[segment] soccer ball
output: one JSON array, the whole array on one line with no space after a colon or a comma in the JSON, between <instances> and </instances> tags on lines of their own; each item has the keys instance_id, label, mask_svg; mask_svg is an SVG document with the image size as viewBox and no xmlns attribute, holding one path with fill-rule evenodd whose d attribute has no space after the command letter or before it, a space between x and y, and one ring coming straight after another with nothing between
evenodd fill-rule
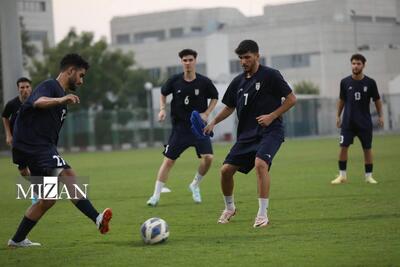
<instances>
[{"instance_id":1,"label":"soccer ball","mask_svg":"<svg viewBox=\"0 0 400 267\"><path fill-rule=\"evenodd\" d=\"M143 240L146 244L157 244L166 241L169 236L169 229L168 225L163 219L157 218L151 218L147 220L141 225L141 236Z\"/></svg>"}]
</instances>

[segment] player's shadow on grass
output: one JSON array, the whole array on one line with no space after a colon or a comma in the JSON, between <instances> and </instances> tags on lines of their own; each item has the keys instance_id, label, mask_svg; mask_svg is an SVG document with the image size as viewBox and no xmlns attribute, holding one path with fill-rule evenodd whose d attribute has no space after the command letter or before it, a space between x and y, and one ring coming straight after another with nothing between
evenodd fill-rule
<instances>
[{"instance_id":1,"label":"player's shadow on grass","mask_svg":"<svg viewBox=\"0 0 400 267\"><path fill-rule=\"evenodd\" d=\"M132 240L134 241L126 240L108 240L106 241L99 241L95 243L97 244L106 245L110 245L120 247L155 247L162 246L169 243L168 242L167 240L166 242L159 244L153 245L149 245L145 244L142 240Z\"/></svg>"}]
</instances>

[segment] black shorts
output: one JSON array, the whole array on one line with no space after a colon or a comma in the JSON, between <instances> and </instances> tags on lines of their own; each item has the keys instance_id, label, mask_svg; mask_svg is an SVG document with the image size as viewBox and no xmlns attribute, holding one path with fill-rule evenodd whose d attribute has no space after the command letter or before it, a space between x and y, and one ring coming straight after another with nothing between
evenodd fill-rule
<instances>
[{"instance_id":1,"label":"black shorts","mask_svg":"<svg viewBox=\"0 0 400 267\"><path fill-rule=\"evenodd\" d=\"M210 138L201 139L197 139L195 135L191 131L191 129L185 126L181 125L177 125L173 127L167 146L166 144L163 152L164 156L172 160L176 160L185 150L191 146L195 147L197 156L200 157L205 154L213 154L213 151Z\"/></svg>"},{"instance_id":2,"label":"black shorts","mask_svg":"<svg viewBox=\"0 0 400 267\"><path fill-rule=\"evenodd\" d=\"M246 174L252 170L255 164L256 157L260 158L266 162L270 168L272 164L272 160L278 151L281 145L284 141L284 133L282 129L277 129L264 134L262 138L258 140L252 142L242 143L238 142L234 144L226 158L223 164L229 164L234 165L239 167L238 171Z\"/></svg>"},{"instance_id":3,"label":"black shorts","mask_svg":"<svg viewBox=\"0 0 400 267\"><path fill-rule=\"evenodd\" d=\"M354 137L357 136L358 137L361 143L363 149L371 149L372 145L372 139L373 133L372 129L347 128L342 128L341 131L340 136L340 140L339 142L341 147L349 147L352 143L353 145Z\"/></svg>"},{"instance_id":4,"label":"black shorts","mask_svg":"<svg viewBox=\"0 0 400 267\"><path fill-rule=\"evenodd\" d=\"M59 154L56 148L55 147L33 153L28 153L14 148L12 149L13 161L16 164L20 166L23 165L29 167L32 176L58 176L57 170L69 169L70 167L66 162Z\"/></svg>"}]
</instances>

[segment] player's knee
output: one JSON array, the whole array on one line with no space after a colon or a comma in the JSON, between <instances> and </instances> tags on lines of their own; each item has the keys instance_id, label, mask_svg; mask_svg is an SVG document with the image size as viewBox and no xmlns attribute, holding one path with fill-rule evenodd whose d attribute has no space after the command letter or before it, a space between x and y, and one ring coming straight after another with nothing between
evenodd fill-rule
<instances>
[{"instance_id":1,"label":"player's knee","mask_svg":"<svg viewBox=\"0 0 400 267\"><path fill-rule=\"evenodd\" d=\"M232 176L234 172L232 168L229 165L225 164L221 167L221 170L220 170L222 178L230 177Z\"/></svg>"},{"instance_id":2,"label":"player's knee","mask_svg":"<svg viewBox=\"0 0 400 267\"><path fill-rule=\"evenodd\" d=\"M56 202L56 200L42 200L39 202L39 206L40 205L42 209L47 210L51 208Z\"/></svg>"},{"instance_id":3,"label":"player's knee","mask_svg":"<svg viewBox=\"0 0 400 267\"><path fill-rule=\"evenodd\" d=\"M202 159L206 162L204 163L211 164L213 159L213 155L211 154L205 154L207 155L202 155Z\"/></svg>"},{"instance_id":4,"label":"player's knee","mask_svg":"<svg viewBox=\"0 0 400 267\"><path fill-rule=\"evenodd\" d=\"M259 172L264 171L262 172L268 171L268 166L267 162L261 159L257 158L255 160L255 170Z\"/></svg>"}]
</instances>

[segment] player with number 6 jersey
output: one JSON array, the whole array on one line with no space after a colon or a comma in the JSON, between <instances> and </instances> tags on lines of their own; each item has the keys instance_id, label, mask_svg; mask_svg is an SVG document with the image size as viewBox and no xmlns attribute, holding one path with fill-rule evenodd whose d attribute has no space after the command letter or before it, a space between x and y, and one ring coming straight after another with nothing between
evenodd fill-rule
<instances>
[{"instance_id":1,"label":"player with number 6 jersey","mask_svg":"<svg viewBox=\"0 0 400 267\"><path fill-rule=\"evenodd\" d=\"M146 203L150 206L156 206L159 201L161 192L168 178L168 175L176 160L187 148L191 146L195 147L197 155L200 159L200 163L198 169L192 182L189 186L193 199L195 203L201 203L201 197L199 184L208 171L211 165L213 157L213 152L211 142L209 137L200 139L192 132L190 119L191 113L195 110L199 112L202 119L206 122L209 115L216 106L218 97L218 92L210 79L196 72L196 68L197 52L191 49L185 49L179 52L179 55L183 69L183 73L172 76L164 85L161 89L159 119L160 123L166 119L166 99L168 95L172 94L171 109L172 132L163 153L165 157L159 169L153 194Z\"/></svg>"},{"instance_id":2,"label":"player with number 6 jersey","mask_svg":"<svg viewBox=\"0 0 400 267\"><path fill-rule=\"evenodd\" d=\"M338 128L341 128L340 139L340 149L338 165L339 165L339 175L330 183L334 184L339 184L347 182L346 167L347 169L348 148L353 142L354 137L357 136L361 142L364 153L365 171L365 182L372 184L378 183L372 176L373 165L372 152L372 138L373 128L370 110L370 102L371 98L375 102L376 110L378 114L378 125L382 128L384 122L382 110L382 103L375 80L363 74L363 70L365 66L366 60L364 56L360 54L354 54L351 58L352 75L341 80L340 87L340 95L337 107L336 123ZM343 110L342 121L341 116Z\"/></svg>"},{"instance_id":3,"label":"player with number 6 jersey","mask_svg":"<svg viewBox=\"0 0 400 267\"><path fill-rule=\"evenodd\" d=\"M67 114L67 104L79 104L79 97L74 94L76 87L82 85L84 76L90 65L80 56L76 54L68 54L60 61L60 75L55 79L47 80L38 85L30 97L24 102L16 119L13 136L13 161L17 164L25 164L29 167L32 176L48 176L59 177L60 181L70 190L76 182L76 175L72 169L58 153L57 148L59 133ZM43 199L28 208L15 234L8 242L9 247L23 247L40 246L39 243L32 242L26 238L29 233L44 214L54 205L56 200ZM86 197L80 195L71 200L78 209L95 223L101 234L109 232L109 222L112 216L112 211L108 208L99 214Z\"/></svg>"}]
</instances>

